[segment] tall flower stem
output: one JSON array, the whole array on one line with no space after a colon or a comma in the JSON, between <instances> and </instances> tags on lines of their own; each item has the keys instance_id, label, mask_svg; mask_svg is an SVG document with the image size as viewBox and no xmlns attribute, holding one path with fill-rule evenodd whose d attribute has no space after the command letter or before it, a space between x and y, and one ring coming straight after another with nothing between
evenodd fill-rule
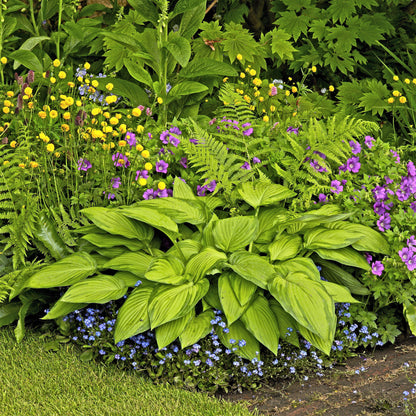
<instances>
[{"instance_id":1,"label":"tall flower stem","mask_svg":"<svg viewBox=\"0 0 416 416\"><path fill-rule=\"evenodd\" d=\"M4 24L4 19L5 21L3 14L3 0L0 0L0 58L2 55L3 38ZM4 85L4 77L3 66L4 65L0 64L0 70L1 84Z\"/></svg>"},{"instance_id":2,"label":"tall flower stem","mask_svg":"<svg viewBox=\"0 0 416 416\"><path fill-rule=\"evenodd\" d=\"M63 0L59 0L58 22L58 32L56 47L56 54L58 61L60 58L60 38L61 28L62 16L63 4Z\"/></svg>"},{"instance_id":3,"label":"tall flower stem","mask_svg":"<svg viewBox=\"0 0 416 416\"><path fill-rule=\"evenodd\" d=\"M166 126L167 122L167 109L166 98L167 94L166 90L167 86L167 81L168 59L166 45L168 42L168 0L162 0L160 6L161 12L159 18L157 32L158 42L158 46L161 53L160 71L159 75L160 91L155 91L156 94L163 100L159 108L159 119L162 126Z\"/></svg>"},{"instance_id":4,"label":"tall flower stem","mask_svg":"<svg viewBox=\"0 0 416 416\"><path fill-rule=\"evenodd\" d=\"M33 26L33 28L36 34L36 36L39 36L39 30L38 26L36 22L34 11L34 5L33 0L29 0L29 4L31 21Z\"/></svg>"}]
</instances>

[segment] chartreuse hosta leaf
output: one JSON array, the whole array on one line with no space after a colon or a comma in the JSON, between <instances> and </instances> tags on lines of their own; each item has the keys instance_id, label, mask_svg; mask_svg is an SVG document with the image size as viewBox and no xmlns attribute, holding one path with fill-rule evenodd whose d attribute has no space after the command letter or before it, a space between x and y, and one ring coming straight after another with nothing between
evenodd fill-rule
<instances>
[{"instance_id":1,"label":"chartreuse hosta leaf","mask_svg":"<svg viewBox=\"0 0 416 416\"><path fill-rule=\"evenodd\" d=\"M351 223L343 221L337 221L329 224L325 224L325 227L338 230L343 230L354 233L361 238L351 246L358 251L365 251L384 254L389 254L391 250L389 245L387 241L381 233L375 230L370 227L360 224Z\"/></svg>"},{"instance_id":2,"label":"chartreuse hosta leaf","mask_svg":"<svg viewBox=\"0 0 416 416\"><path fill-rule=\"evenodd\" d=\"M116 246L124 246L133 251L137 251L145 247L146 245L136 239L129 239L122 236L107 234L90 233L83 236L82 238L89 242L97 247L104 248L112 248Z\"/></svg>"},{"instance_id":3,"label":"chartreuse hosta leaf","mask_svg":"<svg viewBox=\"0 0 416 416\"><path fill-rule=\"evenodd\" d=\"M61 299L63 302L74 303L93 303L102 304L121 298L126 293L128 288L125 284L124 280L116 277L118 276L104 275L99 275L96 277L92 277L72 285L63 296Z\"/></svg>"},{"instance_id":4,"label":"chartreuse hosta leaf","mask_svg":"<svg viewBox=\"0 0 416 416\"><path fill-rule=\"evenodd\" d=\"M335 261L342 264L359 268L366 270L370 270L370 266L363 256L354 249L349 247L338 249L318 249L314 250L320 257L326 260L330 260Z\"/></svg>"},{"instance_id":5,"label":"chartreuse hosta leaf","mask_svg":"<svg viewBox=\"0 0 416 416\"><path fill-rule=\"evenodd\" d=\"M206 247L199 253L190 258L185 268L185 273L192 281L196 282L200 280L209 272L213 269L221 266L219 265L227 260L227 256L222 252L220 252L211 247Z\"/></svg>"},{"instance_id":6,"label":"chartreuse hosta leaf","mask_svg":"<svg viewBox=\"0 0 416 416\"><path fill-rule=\"evenodd\" d=\"M297 194L284 186L276 184L266 184L261 182L257 183L251 182L244 182L238 190L243 200L254 208L274 204L281 201L285 199L294 197Z\"/></svg>"},{"instance_id":7,"label":"chartreuse hosta leaf","mask_svg":"<svg viewBox=\"0 0 416 416\"><path fill-rule=\"evenodd\" d=\"M333 262L324 260L318 257L317 256L316 260L318 264L322 267L321 273L326 279L332 282L337 284L342 285L348 288L352 294L361 295L368 295L370 292L368 288L366 287L357 279L350 273L343 268L337 265Z\"/></svg>"},{"instance_id":8,"label":"chartreuse hosta leaf","mask_svg":"<svg viewBox=\"0 0 416 416\"><path fill-rule=\"evenodd\" d=\"M156 335L156 339L159 349L163 348L170 344L174 341L180 336L191 320L195 316L195 312L192 308L186 315L172 321L166 323L157 327L155 331Z\"/></svg>"},{"instance_id":9,"label":"chartreuse hosta leaf","mask_svg":"<svg viewBox=\"0 0 416 416\"><path fill-rule=\"evenodd\" d=\"M416 335L416 307L415 305L410 303L411 302L408 302L403 305L404 310L404 314L409 325L409 327L413 335Z\"/></svg>"},{"instance_id":10,"label":"chartreuse hosta leaf","mask_svg":"<svg viewBox=\"0 0 416 416\"><path fill-rule=\"evenodd\" d=\"M257 234L258 228L258 221L256 217L242 216L234 217L218 220L213 227L212 235L213 237L215 246L220 249L226 252L233 252L244 248L254 240Z\"/></svg>"},{"instance_id":11,"label":"chartreuse hosta leaf","mask_svg":"<svg viewBox=\"0 0 416 416\"><path fill-rule=\"evenodd\" d=\"M77 252L60 260L53 264L45 267L31 276L25 283L23 287L30 288L49 288L61 286L68 286L78 282L83 279L95 273L97 269L97 263L89 254L82 252Z\"/></svg>"},{"instance_id":12,"label":"chartreuse hosta leaf","mask_svg":"<svg viewBox=\"0 0 416 416\"><path fill-rule=\"evenodd\" d=\"M162 258L157 258L152 261L148 269L145 274L145 278L148 280L165 284L178 285L185 284L187 280L184 276L184 265L181 260L172 256Z\"/></svg>"},{"instance_id":13,"label":"chartreuse hosta leaf","mask_svg":"<svg viewBox=\"0 0 416 416\"><path fill-rule=\"evenodd\" d=\"M274 314L266 298L259 294L250 304L240 319L243 323L248 331L258 340L271 351L276 355L279 342L279 328Z\"/></svg>"},{"instance_id":14,"label":"chartreuse hosta leaf","mask_svg":"<svg viewBox=\"0 0 416 416\"><path fill-rule=\"evenodd\" d=\"M192 257L197 254L201 251L202 247L201 243L195 240L190 239L186 239L177 242L176 245L172 246L167 252L170 256L175 256L180 257L182 254L186 261ZM179 251L177 251L180 250L180 254Z\"/></svg>"},{"instance_id":15,"label":"chartreuse hosta leaf","mask_svg":"<svg viewBox=\"0 0 416 416\"><path fill-rule=\"evenodd\" d=\"M120 208L120 210L125 216L142 222L162 231L163 232L167 230L173 233L178 233L178 227L176 223L168 216L151 207L147 207L140 205L134 206Z\"/></svg>"},{"instance_id":16,"label":"chartreuse hosta leaf","mask_svg":"<svg viewBox=\"0 0 416 416\"><path fill-rule=\"evenodd\" d=\"M106 262L103 267L108 269L109 268L111 269L130 272L139 277L144 278L145 274L149 267L154 257L141 252L127 252Z\"/></svg>"},{"instance_id":17,"label":"chartreuse hosta leaf","mask_svg":"<svg viewBox=\"0 0 416 416\"><path fill-rule=\"evenodd\" d=\"M46 315L42 318L40 319L57 319L57 318L65 316L78 309L81 309L88 305L88 303L71 303L63 302L62 300L58 300Z\"/></svg>"},{"instance_id":18,"label":"chartreuse hosta leaf","mask_svg":"<svg viewBox=\"0 0 416 416\"><path fill-rule=\"evenodd\" d=\"M289 274L295 272L301 272L307 277L313 280L321 281L319 271L316 266L312 259L305 257L296 257L296 258L284 261L275 265L275 269L280 275L284 277Z\"/></svg>"},{"instance_id":19,"label":"chartreuse hosta leaf","mask_svg":"<svg viewBox=\"0 0 416 416\"><path fill-rule=\"evenodd\" d=\"M258 341L246 328L242 322L239 320L228 326L229 332L226 333L225 334L221 327L217 329L217 334L220 340L224 345L230 349L238 347L238 341L245 341L245 346L239 348L234 352L238 355L244 358L251 360L254 358L260 359L260 345ZM231 344L229 340L234 340L235 342Z\"/></svg>"},{"instance_id":20,"label":"chartreuse hosta leaf","mask_svg":"<svg viewBox=\"0 0 416 416\"><path fill-rule=\"evenodd\" d=\"M298 327L298 325L294 318L284 310L280 304L274 299L269 299L269 305L274 314L276 318L280 334L280 338L284 340L297 347L299 347L299 341L296 330Z\"/></svg>"},{"instance_id":21,"label":"chartreuse hosta leaf","mask_svg":"<svg viewBox=\"0 0 416 416\"><path fill-rule=\"evenodd\" d=\"M146 241L150 242L153 237L154 230L146 224L132 220L123 215L121 210L116 210L103 207L90 207L82 210L81 212L97 226L111 234L121 235L127 238L137 239L140 241Z\"/></svg>"},{"instance_id":22,"label":"chartreuse hosta leaf","mask_svg":"<svg viewBox=\"0 0 416 416\"><path fill-rule=\"evenodd\" d=\"M322 281L321 283L330 296L333 298L334 302L347 303L361 303L355 299L351 296L351 292L345 287L332 282Z\"/></svg>"},{"instance_id":23,"label":"chartreuse hosta leaf","mask_svg":"<svg viewBox=\"0 0 416 416\"><path fill-rule=\"evenodd\" d=\"M264 244L268 244L272 242L276 235L276 225L279 224L285 223L289 217L289 214L287 210L283 208L267 208L265 209L261 209L258 216L259 223L259 227L258 234L256 238L256 243Z\"/></svg>"},{"instance_id":24,"label":"chartreuse hosta leaf","mask_svg":"<svg viewBox=\"0 0 416 416\"><path fill-rule=\"evenodd\" d=\"M197 303L207 292L209 288L209 282L206 278L194 284L190 282L179 286L163 285L158 286L152 296L152 299L149 304L149 316L151 324L151 330L163 324L179 318L185 315L194 308Z\"/></svg>"},{"instance_id":25,"label":"chartreuse hosta leaf","mask_svg":"<svg viewBox=\"0 0 416 416\"><path fill-rule=\"evenodd\" d=\"M191 201L196 200L197 198L192 190L193 189L182 180L180 178L176 177L174 182L173 189L173 197L176 198L185 199Z\"/></svg>"},{"instance_id":26,"label":"chartreuse hosta leaf","mask_svg":"<svg viewBox=\"0 0 416 416\"><path fill-rule=\"evenodd\" d=\"M331 249L337 249L346 247L351 245L356 242L361 238L356 232L345 230L332 230L322 227L317 227L307 231L304 235L304 247L309 250L320 249L318 248Z\"/></svg>"},{"instance_id":27,"label":"chartreuse hosta leaf","mask_svg":"<svg viewBox=\"0 0 416 416\"><path fill-rule=\"evenodd\" d=\"M333 338L325 338L311 331L302 325L298 325L298 329L303 338L304 338L317 348L324 352L325 354L329 355L330 353L333 342ZM332 319L332 325L336 327L336 318L335 315Z\"/></svg>"},{"instance_id":28,"label":"chartreuse hosta leaf","mask_svg":"<svg viewBox=\"0 0 416 416\"><path fill-rule=\"evenodd\" d=\"M321 283L308 278L302 273L296 272L290 274L284 278L278 275L269 283L268 288L272 295L281 305L298 323L326 340L333 340L336 320L334 302Z\"/></svg>"},{"instance_id":29,"label":"chartreuse hosta leaf","mask_svg":"<svg viewBox=\"0 0 416 416\"><path fill-rule=\"evenodd\" d=\"M270 257L271 261L279 260L281 261L290 259L294 257L298 254L302 247L302 239L299 235L280 234L269 246Z\"/></svg>"},{"instance_id":30,"label":"chartreuse hosta leaf","mask_svg":"<svg viewBox=\"0 0 416 416\"><path fill-rule=\"evenodd\" d=\"M211 320L213 320L215 315L212 310L207 310L196 316L194 316L187 324L182 332L179 336L180 343L182 348L192 345L209 334L212 328Z\"/></svg>"},{"instance_id":31,"label":"chartreuse hosta leaf","mask_svg":"<svg viewBox=\"0 0 416 416\"><path fill-rule=\"evenodd\" d=\"M245 251L238 251L230 255L228 264L237 274L261 288L266 289L269 282L272 280L276 273L274 268L264 257L260 257L259 255Z\"/></svg>"},{"instance_id":32,"label":"chartreuse hosta leaf","mask_svg":"<svg viewBox=\"0 0 416 416\"><path fill-rule=\"evenodd\" d=\"M157 284L150 282L143 282L140 286L136 287L131 293L118 311L114 337L115 343L133 336L150 329L150 322L148 312L148 306L153 292Z\"/></svg>"},{"instance_id":33,"label":"chartreuse hosta leaf","mask_svg":"<svg viewBox=\"0 0 416 416\"><path fill-rule=\"evenodd\" d=\"M227 324L229 325L238 320L245 311L249 305L250 300L252 299L257 287L256 285L246 280L234 272L229 271L229 272L222 273L218 280L218 293L223 311L227 320Z\"/></svg>"}]
</instances>

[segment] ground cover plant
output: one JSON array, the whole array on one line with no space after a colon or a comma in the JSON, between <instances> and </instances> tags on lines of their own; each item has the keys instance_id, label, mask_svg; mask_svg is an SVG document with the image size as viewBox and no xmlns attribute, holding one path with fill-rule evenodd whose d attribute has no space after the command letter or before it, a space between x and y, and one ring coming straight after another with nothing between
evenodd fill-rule
<instances>
[{"instance_id":1,"label":"ground cover plant","mask_svg":"<svg viewBox=\"0 0 416 416\"><path fill-rule=\"evenodd\" d=\"M81 359L101 358L148 375L152 380L207 390L252 388L277 375L307 377L306 369L320 372L322 367L353 354L356 348L394 342L399 333L416 333L414 286L415 244L415 165L409 158L414 147L394 147L383 141L378 123L344 114L331 100L332 85L322 92L313 85L318 72L315 66L304 69L300 81L267 78L265 57L272 57L287 40L278 29L265 36L272 45L270 49L250 37L246 29L231 23L222 30L216 22L201 22L205 1L152 2L142 0L131 2L132 8L101 33L117 74L87 61L73 66L54 56L38 71L17 72L12 83L2 83L2 105L0 187L1 276L0 281L0 326L18 322L14 332L18 341L23 340L26 320L36 318L55 322L65 338L78 343L85 349ZM155 47L145 52L136 46L118 63L116 58L127 41L125 29L150 39ZM217 34L225 39L219 46L203 41ZM255 52L238 48L243 34ZM6 72L12 63L5 55L0 59ZM227 51L227 63L218 58L221 50ZM195 14L199 16L198 25L190 23Z\"/></svg>"}]
</instances>

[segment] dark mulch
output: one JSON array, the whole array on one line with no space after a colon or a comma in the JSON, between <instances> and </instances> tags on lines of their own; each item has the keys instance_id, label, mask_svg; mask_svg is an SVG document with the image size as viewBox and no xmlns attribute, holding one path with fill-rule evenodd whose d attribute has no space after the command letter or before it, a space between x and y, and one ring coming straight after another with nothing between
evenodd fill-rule
<instances>
[{"instance_id":1,"label":"dark mulch","mask_svg":"<svg viewBox=\"0 0 416 416\"><path fill-rule=\"evenodd\" d=\"M300 381L292 383L278 382L264 387L258 391L223 395L222 398L232 401L244 400L250 402L250 409L257 409L261 415L281 415L292 416L315 415L350 416L363 415L416 415L416 411L410 406L406 409L404 405L404 391L409 391L408 403L416 408L416 395L412 395L411 391L416 380L416 338L412 337L395 346L390 345L348 360L344 366L337 366L332 370L327 371L324 377L313 376L307 381ZM359 375L355 371L360 369ZM365 371L360 370L363 366Z\"/></svg>"}]
</instances>

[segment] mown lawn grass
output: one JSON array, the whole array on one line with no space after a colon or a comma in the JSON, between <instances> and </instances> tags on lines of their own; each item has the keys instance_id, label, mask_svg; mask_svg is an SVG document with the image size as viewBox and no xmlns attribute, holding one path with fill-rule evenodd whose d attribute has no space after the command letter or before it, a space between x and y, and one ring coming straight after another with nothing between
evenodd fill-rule
<instances>
[{"instance_id":1,"label":"mown lawn grass","mask_svg":"<svg viewBox=\"0 0 416 416\"><path fill-rule=\"evenodd\" d=\"M165 386L156 386L136 373L129 373L114 366L80 361L72 345L63 345L58 352L45 352L44 343L35 332L28 332L22 343L16 344L12 330L3 327L0 331L0 415L5 416L56 416L121 416L125 415L134 416L188 416L247 416L252 415L243 404L233 404L219 401L203 393L194 393L173 387Z\"/></svg>"}]
</instances>

